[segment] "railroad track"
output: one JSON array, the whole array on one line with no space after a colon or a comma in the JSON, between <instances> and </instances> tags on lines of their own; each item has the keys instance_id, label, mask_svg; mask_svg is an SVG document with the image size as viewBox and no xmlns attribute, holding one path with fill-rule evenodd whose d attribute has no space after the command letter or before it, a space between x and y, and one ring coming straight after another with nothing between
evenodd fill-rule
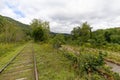
<instances>
[{"instance_id":1,"label":"railroad track","mask_svg":"<svg viewBox=\"0 0 120 80\"><path fill-rule=\"evenodd\" d=\"M12 60L11 58L11 61L7 64L6 65L1 71L0 74L0 80L38 80L38 76L36 64L36 61L34 51L33 46L31 43L29 44L22 49Z\"/></svg>"}]
</instances>

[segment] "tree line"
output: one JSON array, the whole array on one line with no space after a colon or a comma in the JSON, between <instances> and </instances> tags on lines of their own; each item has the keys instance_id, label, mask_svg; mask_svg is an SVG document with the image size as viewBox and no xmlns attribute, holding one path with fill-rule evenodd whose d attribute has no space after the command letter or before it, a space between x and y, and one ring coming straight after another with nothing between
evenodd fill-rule
<instances>
[{"instance_id":1,"label":"tree line","mask_svg":"<svg viewBox=\"0 0 120 80\"><path fill-rule=\"evenodd\" d=\"M0 16L0 42L7 42L5 43L15 42L24 41L33 39L36 42L49 42L53 44L54 44L55 48L56 46L60 46L62 44L67 44L84 45L84 44L98 46L102 45L106 45L107 43L120 44L120 28L103 29L95 30L97 31L92 31L92 27L86 22L85 22L80 25L74 27L70 34L66 34L54 33L50 32L50 26L48 21L45 21L37 19L32 20L32 23L26 28L19 27L24 24L20 25L20 22L19 25L18 25L14 23L16 21L11 21L6 18L2 16Z\"/></svg>"},{"instance_id":2,"label":"tree line","mask_svg":"<svg viewBox=\"0 0 120 80\"><path fill-rule=\"evenodd\" d=\"M83 45L85 44L90 45L98 46L105 45L109 43L118 44L120 44L120 28L115 28L105 29L101 29L94 31L92 31L92 27L86 22L85 21L82 25L74 27L70 34L65 34L55 33L51 33L50 30L49 22L44 21L36 19L34 19L31 24L31 29L32 37L34 40L35 41L39 41L52 42L56 48L56 46L60 46L62 44L68 44Z\"/></svg>"}]
</instances>

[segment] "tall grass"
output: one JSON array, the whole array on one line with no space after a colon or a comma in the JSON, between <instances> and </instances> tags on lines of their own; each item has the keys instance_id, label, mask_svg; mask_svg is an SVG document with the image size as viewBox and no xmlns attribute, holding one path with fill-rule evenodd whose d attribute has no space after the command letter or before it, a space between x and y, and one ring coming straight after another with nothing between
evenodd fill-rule
<instances>
[{"instance_id":1,"label":"tall grass","mask_svg":"<svg viewBox=\"0 0 120 80\"><path fill-rule=\"evenodd\" d=\"M59 50L55 50L52 46L53 45L47 44L34 44L35 51L37 60L37 66L39 75L39 79L42 80L75 80L76 77L73 70L72 70L70 66L71 66L71 61L70 61L62 55L62 54Z\"/></svg>"},{"instance_id":2,"label":"tall grass","mask_svg":"<svg viewBox=\"0 0 120 80\"><path fill-rule=\"evenodd\" d=\"M18 45L14 44L7 44L1 43L0 46L0 57L4 55L8 52L10 52L14 50L14 48Z\"/></svg>"},{"instance_id":3,"label":"tall grass","mask_svg":"<svg viewBox=\"0 0 120 80\"><path fill-rule=\"evenodd\" d=\"M1 43L0 46L0 69L6 65L19 51L23 48L23 44L19 43L14 44L14 43L7 44Z\"/></svg>"}]
</instances>

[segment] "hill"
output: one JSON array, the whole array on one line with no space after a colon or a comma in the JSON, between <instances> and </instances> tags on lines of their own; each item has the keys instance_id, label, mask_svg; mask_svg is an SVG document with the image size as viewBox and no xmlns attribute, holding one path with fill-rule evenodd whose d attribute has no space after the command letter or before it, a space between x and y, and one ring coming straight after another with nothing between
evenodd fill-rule
<instances>
[{"instance_id":1,"label":"hill","mask_svg":"<svg viewBox=\"0 0 120 80\"><path fill-rule=\"evenodd\" d=\"M24 29L29 29L29 25L25 24L22 23L13 19L12 18L0 15L0 25L4 25L8 22L13 23L11 24L18 26L16 27L20 27Z\"/></svg>"},{"instance_id":2,"label":"hill","mask_svg":"<svg viewBox=\"0 0 120 80\"><path fill-rule=\"evenodd\" d=\"M27 37L30 32L30 28L29 25L24 24L11 18L0 15L0 42L3 42L1 43L5 42L6 43L15 42L19 41L17 42L21 41L26 40Z\"/></svg>"}]
</instances>

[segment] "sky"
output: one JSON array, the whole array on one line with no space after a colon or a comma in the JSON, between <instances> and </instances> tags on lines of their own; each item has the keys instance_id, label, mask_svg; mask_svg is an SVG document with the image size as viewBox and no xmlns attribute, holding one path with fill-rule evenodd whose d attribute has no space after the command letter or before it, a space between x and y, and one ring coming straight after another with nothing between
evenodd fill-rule
<instances>
[{"instance_id":1,"label":"sky","mask_svg":"<svg viewBox=\"0 0 120 80\"><path fill-rule=\"evenodd\" d=\"M110 28L115 27L119 27L120 25L120 0L0 0L0 15L7 16L19 21L26 24L30 24L31 22L34 18L39 19L50 22L50 29L52 32L65 33L70 33L73 28L82 24L82 23L87 21L90 26L93 27L93 30Z\"/></svg>"}]
</instances>

